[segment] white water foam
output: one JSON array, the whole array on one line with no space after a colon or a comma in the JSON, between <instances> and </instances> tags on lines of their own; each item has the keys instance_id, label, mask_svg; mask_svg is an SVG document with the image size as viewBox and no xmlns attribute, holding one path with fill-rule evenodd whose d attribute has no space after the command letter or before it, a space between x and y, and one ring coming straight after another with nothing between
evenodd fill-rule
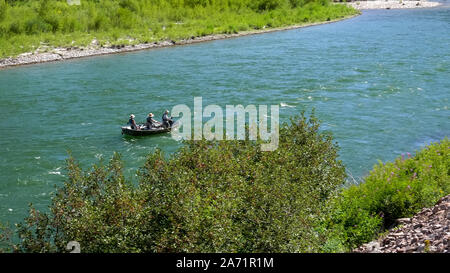
<instances>
[{"instance_id":1,"label":"white water foam","mask_svg":"<svg viewBox=\"0 0 450 273\"><path fill-rule=\"evenodd\" d=\"M295 106L287 104L287 103L282 102L281 101L280 106L284 108L287 107L291 108L295 108Z\"/></svg>"}]
</instances>

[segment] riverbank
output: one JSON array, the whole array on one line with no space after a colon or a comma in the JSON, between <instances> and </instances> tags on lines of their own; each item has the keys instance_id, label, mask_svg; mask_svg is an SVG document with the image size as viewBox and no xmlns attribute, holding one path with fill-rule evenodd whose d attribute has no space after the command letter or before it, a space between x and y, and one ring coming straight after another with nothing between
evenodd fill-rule
<instances>
[{"instance_id":1,"label":"riverbank","mask_svg":"<svg viewBox=\"0 0 450 273\"><path fill-rule=\"evenodd\" d=\"M43 62L139 50L227 38L274 30L288 26L315 24L319 22L330 22L360 13L350 6L333 4L328 1L313 0L307 3L295 1L275 0L269 5L265 2L259 4L246 0L220 1L208 4L206 3L161 1L157 3L132 0L122 1L105 1L85 0L79 5L69 5L64 1L23 1L7 2L0 0L0 60L0 67Z\"/></svg>"},{"instance_id":2,"label":"riverbank","mask_svg":"<svg viewBox=\"0 0 450 273\"><path fill-rule=\"evenodd\" d=\"M244 36L268 33L278 31L288 30L319 25L332 23L351 18L360 15L360 13L337 19L327 21L287 26L286 27L266 28L229 34L217 34L198 37L193 37L188 39L184 39L179 41L169 40L159 42L136 44L138 45L114 45L106 47L98 44L98 41L94 39L88 47L46 47L44 52L35 51L21 54L17 57L0 59L0 68L41 63L58 61L95 56L131 52L149 49L153 49L172 46L185 45L224 39L241 37Z\"/></svg>"},{"instance_id":3,"label":"riverbank","mask_svg":"<svg viewBox=\"0 0 450 273\"><path fill-rule=\"evenodd\" d=\"M399 0L395 1L391 0L385 1L357 1L348 3L348 5L354 8L359 10L378 9L401 9L422 8L428 8L435 7L441 5L441 3L429 1L405 1Z\"/></svg>"},{"instance_id":4,"label":"riverbank","mask_svg":"<svg viewBox=\"0 0 450 273\"><path fill-rule=\"evenodd\" d=\"M59 61L77 58L129 52L180 45L185 45L202 42L245 36L299 28L331 23L354 17L362 13L355 14L336 19L319 22L299 24L281 27L270 27L264 26L259 29L240 31L236 33L224 33L195 36L190 36L192 38L176 40L170 39L140 43L135 39L131 38L122 40L122 42L106 43L102 40L94 38L88 42L86 46L80 45L68 46L53 46L49 44L41 42L39 47L33 51L22 53L16 56L0 59L0 69L8 67L41 63ZM360 1L347 3L347 5L358 10L381 9L427 8L439 6L442 3L427 1L390 1Z\"/></svg>"},{"instance_id":5,"label":"riverbank","mask_svg":"<svg viewBox=\"0 0 450 273\"><path fill-rule=\"evenodd\" d=\"M449 139L446 137L439 142L433 143L416 152L414 156L409 153L403 154L394 161L375 165L369 175L365 177L363 182L344 188L332 206L330 217L325 226L328 230L336 230L338 235L330 241L330 245L337 246L339 241L345 247L332 249L333 251L380 252L424 252L423 247L427 240L433 248L428 249L434 252L442 252L446 250L443 245L444 240L448 242L449 236L447 212L450 206L448 197L440 199L450 194L450 182L448 172L450 166L449 153ZM382 237L378 242L372 240Z\"/></svg>"},{"instance_id":6,"label":"riverbank","mask_svg":"<svg viewBox=\"0 0 450 273\"><path fill-rule=\"evenodd\" d=\"M391 229L389 233L384 235L379 239L363 245L356 249L354 252L365 253L421 253L425 252L432 253L450 253L450 194L439 200L436 205L430 208L424 208L412 218L401 218L396 221L397 227Z\"/></svg>"}]
</instances>

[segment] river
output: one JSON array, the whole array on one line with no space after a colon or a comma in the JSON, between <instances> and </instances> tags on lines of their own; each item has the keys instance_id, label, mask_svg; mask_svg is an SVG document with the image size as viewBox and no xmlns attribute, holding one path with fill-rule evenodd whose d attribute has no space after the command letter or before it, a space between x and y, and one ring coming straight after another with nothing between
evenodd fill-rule
<instances>
[{"instance_id":1,"label":"river","mask_svg":"<svg viewBox=\"0 0 450 273\"><path fill-rule=\"evenodd\" d=\"M281 121L285 121L291 116L315 107L316 115L323 121L321 129L332 132L340 147L340 155L349 173L357 180L367 174L378 160L387 161L407 152L411 153L429 143L443 138L450 133L449 112L450 68L450 10L448 5L440 8L405 10L378 10L366 11L360 16L337 23L190 45L11 68L0 71L0 221L14 223L22 220L27 214L27 203L33 203L39 208L45 208L49 203L54 186L63 184L65 160L69 150L84 168L102 158L106 161L114 151L120 152L125 162L126 176L132 177L149 152L158 147L171 154L181 145L168 135L148 138L124 138L120 132L120 126L126 123L129 114L134 112L139 122L150 110L160 116L163 110L182 103L192 106L194 96L203 96L203 104L244 104L279 104Z\"/></svg>"}]
</instances>

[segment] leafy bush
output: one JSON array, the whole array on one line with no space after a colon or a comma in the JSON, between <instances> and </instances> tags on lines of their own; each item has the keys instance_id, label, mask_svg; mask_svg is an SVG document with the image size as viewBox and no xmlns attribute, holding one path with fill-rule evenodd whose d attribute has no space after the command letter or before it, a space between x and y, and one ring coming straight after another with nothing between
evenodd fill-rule
<instances>
[{"instance_id":1,"label":"leafy bush","mask_svg":"<svg viewBox=\"0 0 450 273\"><path fill-rule=\"evenodd\" d=\"M49 213L42 213L31 208L30 215L19 227L20 243L14 248L20 252L63 252L67 243L74 240L80 243L82 252L308 252L319 251L324 239L315 228L318 217L323 213L324 204L330 194L343 184L345 175L344 168L337 158L337 149L330 136L319 132L319 124L315 118L308 119L303 116L280 127L280 146L275 152L261 152L259 143L250 141L190 142L168 159L159 151L149 155L145 165L138 171L139 183L134 185L123 177L120 157L115 154L107 166L95 166L88 172L83 172L71 157L68 161L68 179L53 198Z\"/></svg>"},{"instance_id":2,"label":"leafy bush","mask_svg":"<svg viewBox=\"0 0 450 273\"><path fill-rule=\"evenodd\" d=\"M350 249L374 239L376 235L393 225L395 219L412 216L423 208L434 205L438 199L450 193L450 141L446 138L440 142L432 144L420 151L413 157L409 154L404 155L393 162L389 162L385 164L380 163L375 166L363 183L344 189L334 202L332 212L327 223L329 229L337 229L345 246Z\"/></svg>"}]
</instances>

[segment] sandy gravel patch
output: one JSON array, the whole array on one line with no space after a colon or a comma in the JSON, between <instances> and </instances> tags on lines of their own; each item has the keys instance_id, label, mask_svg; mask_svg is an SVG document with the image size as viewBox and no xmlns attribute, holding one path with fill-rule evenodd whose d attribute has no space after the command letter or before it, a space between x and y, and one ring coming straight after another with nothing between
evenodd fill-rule
<instances>
[{"instance_id":1,"label":"sandy gravel patch","mask_svg":"<svg viewBox=\"0 0 450 273\"><path fill-rule=\"evenodd\" d=\"M395 1L390 0L386 1L356 1L347 4L353 7L360 10L375 9L401 9L422 8L426 8L435 7L441 5L441 4L437 2L425 1L405 1L399 0Z\"/></svg>"}]
</instances>

